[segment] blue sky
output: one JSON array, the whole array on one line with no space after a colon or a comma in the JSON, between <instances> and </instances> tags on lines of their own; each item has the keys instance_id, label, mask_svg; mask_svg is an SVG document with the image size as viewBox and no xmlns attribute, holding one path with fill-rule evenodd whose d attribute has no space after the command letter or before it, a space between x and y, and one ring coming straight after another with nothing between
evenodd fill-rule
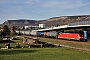
<instances>
[{"instance_id":1,"label":"blue sky","mask_svg":"<svg viewBox=\"0 0 90 60\"><path fill-rule=\"evenodd\" d=\"M90 12L90 0L0 0L0 23L2 23L7 20L10 19L28 19L35 20L33 19L37 20L48 19L52 17L66 16L79 15L86 15L88 14L89 16Z\"/></svg>"}]
</instances>

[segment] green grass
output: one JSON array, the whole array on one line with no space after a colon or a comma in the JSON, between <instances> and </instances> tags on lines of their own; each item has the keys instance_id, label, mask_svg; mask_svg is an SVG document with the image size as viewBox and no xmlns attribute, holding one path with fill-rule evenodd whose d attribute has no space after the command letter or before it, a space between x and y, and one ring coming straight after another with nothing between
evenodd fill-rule
<instances>
[{"instance_id":1,"label":"green grass","mask_svg":"<svg viewBox=\"0 0 90 60\"><path fill-rule=\"evenodd\" d=\"M58 40L47 39L39 38L40 40L46 42L50 42L58 44L66 45L79 48L86 48L90 49L90 45L85 45L79 44L79 43L83 43L82 42L74 41L77 42L78 44L69 42L61 42Z\"/></svg>"},{"instance_id":2,"label":"green grass","mask_svg":"<svg viewBox=\"0 0 90 60\"><path fill-rule=\"evenodd\" d=\"M9 42L11 47L15 47L16 43L22 43L19 45L23 46L22 42L22 38L15 38L14 40L10 40L6 41L8 40L4 41L2 41L4 40L0 41L0 46L5 47L5 43Z\"/></svg>"},{"instance_id":3,"label":"green grass","mask_svg":"<svg viewBox=\"0 0 90 60\"><path fill-rule=\"evenodd\" d=\"M57 48L22 48L8 49L0 49L0 60L90 60L90 53L89 52L74 50L76 49L70 49L62 47L60 48L61 47ZM77 45L79 44L74 45L76 44L68 43L66 44L67 43L57 42L59 41L48 40L44 40L40 38L40 40L50 42L61 44L65 44L67 45L74 46L75 45L76 47L80 46L78 47L84 47L81 45ZM14 42L10 42L10 44L12 47L15 46L15 43L22 43L22 42L20 38L19 40L11 40ZM0 43L0 46L4 46L4 43ZM22 45L24 44L20 44Z\"/></svg>"},{"instance_id":4,"label":"green grass","mask_svg":"<svg viewBox=\"0 0 90 60\"><path fill-rule=\"evenodd\" d=\"M0 59L3 60L90 60L90 54L83 52L71 49L63 48L25 48L21 49L14 49L2 50L1 48L0 53Z\"/></svg>"}]
</instances>

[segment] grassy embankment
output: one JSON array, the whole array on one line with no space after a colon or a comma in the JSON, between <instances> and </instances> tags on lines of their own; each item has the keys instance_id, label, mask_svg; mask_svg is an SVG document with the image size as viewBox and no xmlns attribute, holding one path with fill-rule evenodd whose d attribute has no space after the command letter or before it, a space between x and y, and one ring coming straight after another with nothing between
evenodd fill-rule
<instances>
[{"instance_id":1,"label":"grassy embankment","mask_svg":"<svg viewBox=\"0 0 90 60\"><path fill-rule=\"evenodd\" d=\"M16 49L18 48L14 49L0 49L0 59L3 60L89 60L90 59L89 55L90 57L90 54L85 52L72 49L70 49L62 47L60 48L61 47L57 48L20 48ZM14 46L15 43L21 43L21 39L19 40L12 40L14 41L10 43L12 47L13 46ZM54 41L49 39L50 40L46 40L48 41L56 43L58 43L62 44L61 43L57 41L57 42ZM1 45L3 46L5 44L1 43L0 44ZM41 37L40 40L43 40Z\"/></svg>"},{"instance_id":2,"label":"grassy embankment","mask_svg":"<svg viewBox=\"0 0 90 60\"><path fill-rule=\"evenodd\" d=\"M90 44L88 42L84 42L72 41L65 40L57 39L49 39L51 38L47 39L49 38L43 38L41 37L39 38L41 41L54 43L64 45L75 47L80 48L85 48L90 49Z\"/></svg>"},{"instance_id":3,"label":"grassy embankment","mask_svg":"<svg viewBox=\"0 0 90 60\"><path fill-rule=\"evenodd\" d=\"M3 60L89 60L90 59L89 55L90 57L90 54L87 54L87 53L75 50L65 48L61 47L63 48L25 48L21 49L23 48L17 49L12 49L4 50L0 50L0 59Z\"/></svg>"}]
</instances>

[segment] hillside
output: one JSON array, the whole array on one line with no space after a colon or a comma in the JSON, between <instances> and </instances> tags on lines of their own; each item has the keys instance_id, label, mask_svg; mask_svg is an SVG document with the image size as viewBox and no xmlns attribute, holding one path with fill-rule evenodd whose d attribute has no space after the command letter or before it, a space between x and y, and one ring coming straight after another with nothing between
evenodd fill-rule
<instances>
[{"instance_id":1,"label":"hillside","mask_svg":"<svg viewBox=\"0 0 90 60\"><path fill-rule=\"evenodd\" d=\"M36 25L37 21L33 20L20 19L18 20L8 20L6 21L2 24L0 25L2 26L6 25L11 26L22 26L20 27L25 26L32 25Z\"/></svg>"},{"instance_id":2,"label":"hillside","mask_svg":"<svg viewBox=\"0 0 90 60\"><path fill-rule=\"evenodd\" d=\"M8 20L1 24L0 26L8 25L9 26L20 26L33 25L38 25L39 23L43 23L47 25L48 27L52 26L63 25L70 23L81 21L88 20L90 20L90 15L81 15L79 16L67 16L55 17L44 20L38 20L40 21L34 20L30 20L24 19L12 20Z\"/></svg>"},{"instance_id":3,"label":"hillside","mask_svg":"<svg viewBox=\"0 0 90 60\"><path fill-rule=\"evenodd\" d=\"M90 15L83 15L79 16L68 16L56 17L51 18L46 20L47 21L43 21L41 22L47 24L47 26L55 25L53 26L60 25L64 25L70 23L82 21L86 20L90 20Z\"/></svg>"}]
</instances>

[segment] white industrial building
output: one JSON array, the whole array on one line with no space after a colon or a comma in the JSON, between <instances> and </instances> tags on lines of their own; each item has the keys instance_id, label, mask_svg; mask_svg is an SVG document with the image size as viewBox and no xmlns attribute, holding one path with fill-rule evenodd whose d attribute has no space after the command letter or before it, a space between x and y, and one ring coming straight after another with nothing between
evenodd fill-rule
<instances>
[{"instance_id":1,"label":"white industrial building","mask_svg":"<svg viewBox=\"0 0 90 60\"><path fill-rule=\"evenodd\" d=\"M39 29L42 28L40 29L46 28L46 24L39 24L39 26L25 26L25 29Z\"/></svg>"},{"instance_id":2,"label":"white industrial building","mask_svg":"<svg viewBox=\"0 0 90 60\"><path fill-rule=\"evenodd\" d=\"M46 28L46 24L39 24L39 28Z\"/></svg>"},{"instance_id":3,"label":"white industrial building","mask_svg":"<svg viewBox=\"0 0 90 60\"><path fill-rule=\"evenodd\" d=\"M25 29L38 29L40 27L38 26L25 26Z\"/></svg>"}]
</instances>

